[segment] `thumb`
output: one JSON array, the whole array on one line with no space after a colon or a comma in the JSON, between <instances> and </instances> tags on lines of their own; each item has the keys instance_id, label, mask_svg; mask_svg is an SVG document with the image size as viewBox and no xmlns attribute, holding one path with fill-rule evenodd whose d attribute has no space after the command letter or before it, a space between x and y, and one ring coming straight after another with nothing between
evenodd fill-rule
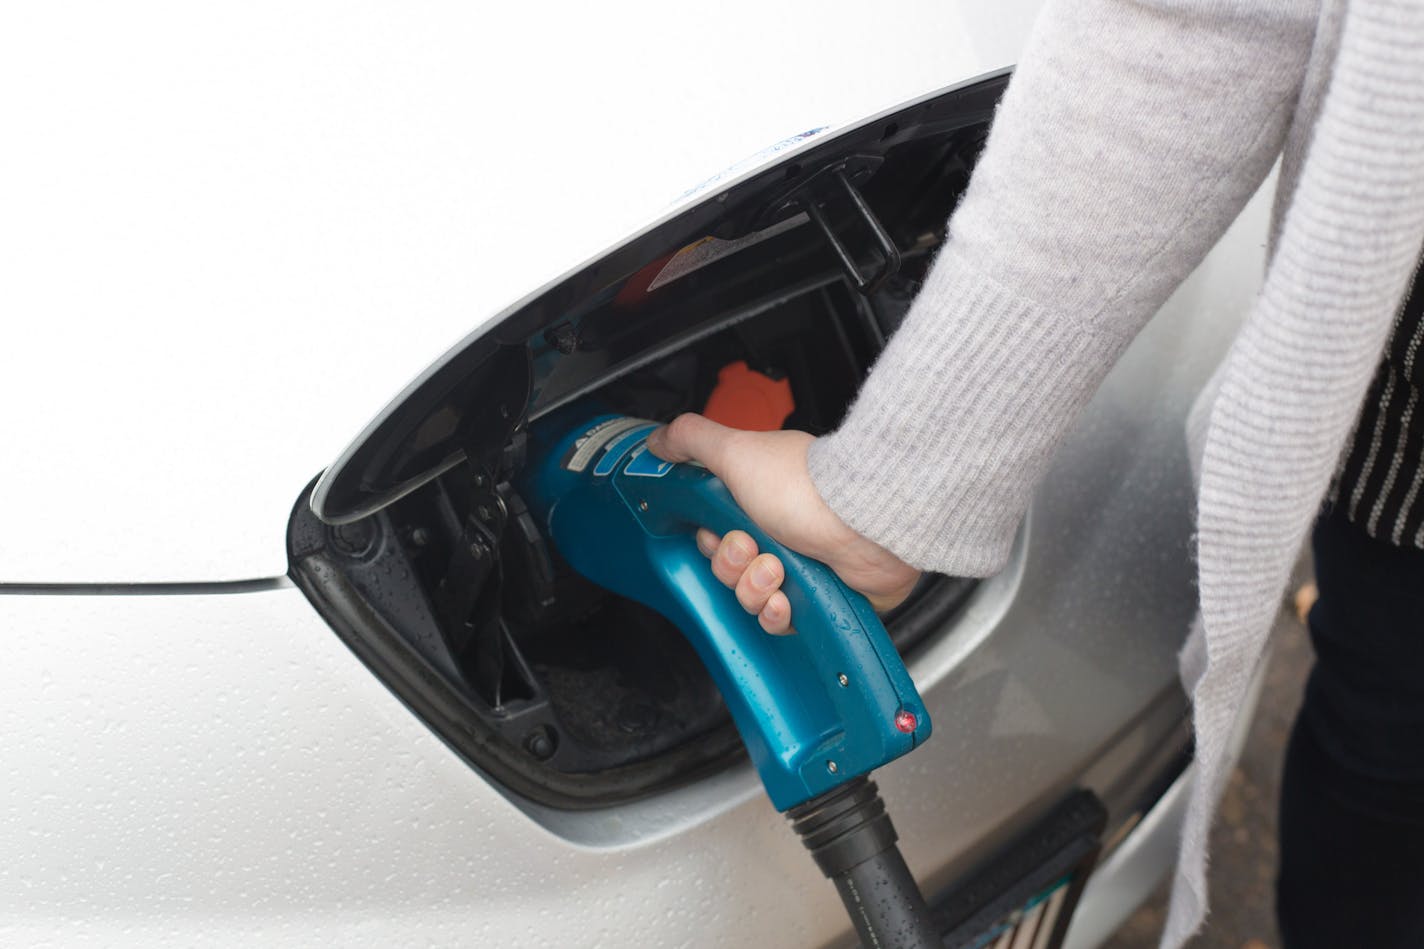
<instances>
[{"instance_id":1,"label":"thumb","mask_svg":"<svg viewBox=\"0 0 1424 949\"><path fill-rule=\"evenodd\" d=\"M727 438L736 431L695 413L683 413L670 423L655 430L647 438L648 449L666 461L678 462L697 461L716 474L721 472L726 455Z\"/></svg>"}]
</instances>

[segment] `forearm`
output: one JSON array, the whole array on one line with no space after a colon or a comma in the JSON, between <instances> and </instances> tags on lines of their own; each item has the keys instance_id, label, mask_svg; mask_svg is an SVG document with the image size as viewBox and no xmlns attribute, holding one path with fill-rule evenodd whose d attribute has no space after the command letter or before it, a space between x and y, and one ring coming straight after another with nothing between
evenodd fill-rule
<instances>
[{"instance_id":1,"label":"forearm","mask_svg":"<svg viewBox=\"0 0 1424 949\"><path fill-rule=\"evenodd\" d=\"M1124 0L1049 0L1007 92L967 194L950 222L948 239L905 323L892 339L841 428L811 446L810 475L827 502L851 526L916 566L965 575L984 575L1001 567L1033 490L1065 433L1121 351L1224 231L1267 173L1281 146L1313 39L1316 2L1128 2Z\"/></svg>"}]
</instances>

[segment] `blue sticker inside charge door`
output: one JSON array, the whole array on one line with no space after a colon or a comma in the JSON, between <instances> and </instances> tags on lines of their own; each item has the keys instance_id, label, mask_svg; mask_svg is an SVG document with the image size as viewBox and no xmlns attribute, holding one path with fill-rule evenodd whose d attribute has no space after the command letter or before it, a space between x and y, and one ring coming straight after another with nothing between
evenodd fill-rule
<instances>
[{"instance_id":1,"label":"blue sticker inside charge door","mask_svg":"<svg viewBox=\"0 0 1424 949\"><path fill-rule=\"evenodd\" d=\"M641 477L661 477L665 475L674 467L674 463L661 459L646 449L646 445L642 445L636 452L624 470L625 475Z\"/></svg>"},{"instance_id":2,"label":"blue sticker inside charge door","mask_svg":"<svg viewBox=\"0 0 1424 949\"><path fill-rule=\"evenodd\" d=\"M658 426L650 423L641 425L616 438L608 447L596 465L593 472L594 476L606 476L612 473L618 463L629 450L643 439Z\"/></svg>"}]
</instances>

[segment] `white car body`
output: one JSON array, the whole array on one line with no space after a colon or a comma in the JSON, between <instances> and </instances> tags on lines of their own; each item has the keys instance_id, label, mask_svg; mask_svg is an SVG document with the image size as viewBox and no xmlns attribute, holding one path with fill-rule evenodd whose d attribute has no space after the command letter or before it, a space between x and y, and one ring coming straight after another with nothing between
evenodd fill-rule
<instances>
[{"instance_id":1,"label":"white car body","mask_svg":"<svg viewBox=\"0 0 1424 949\"><path fill-rule=\"evenodd\" d=\"M1015 62L1038 2L865 4L532 5L493 12L474 6L60 4L0 11L0 306L6 331L0 367L6 453L0 480L10 501L0 552L0 626L9 653L0 674L0 943L7 945L824 945L848 936L842 907L744 766L648 801L567 816L512 800L452 752L354 657L289 580L283 530L297 494L403 384L456 340L528 292L693 198L688 189L788 135L826 125L833 129ZM1059 507L1080 489L1071 478L1145 376L1164 378L1162 404L1181 415L1257 285L1266 212L1260 197L1114 373L1060 463ZM944 819L946 799L988 818L1024 805L1014 788L994 787L991 772L945 774L962 737L941 717L935 743L879 773L911 870L943 883L942 855L985 847L975 827ZM1180 784L1090 883L1069 944L1092 946L1146 894L1170 862ZM965 624L910 666L921 689L963 674L963 659L1068 541L1051 537L980 588ZM1073 541L1106 558L1114 535L1150 512L1143 490L1104 510L1100 533ZM981 727L1033 734L1034 701L1026 694L987 713ZM1060 589L1033 602L1070 610L1078 594Z\"/></svg>"}]
</instances>

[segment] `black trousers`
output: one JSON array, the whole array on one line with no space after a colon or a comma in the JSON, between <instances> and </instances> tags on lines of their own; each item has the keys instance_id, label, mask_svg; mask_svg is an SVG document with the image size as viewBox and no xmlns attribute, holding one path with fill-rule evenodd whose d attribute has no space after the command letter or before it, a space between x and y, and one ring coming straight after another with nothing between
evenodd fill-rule
<instances>
[{"instance_id":1,"label":"black trousers","mask_svg":"<svg viewBox=\"0 0 1424 949\"><path fill-rule=\"evenodd\" d=\"M1308 617L1316 658L1286 754L1280 812L1280 864L1277 885L1277 912L1285 949L1421 949L1424 945L1424 550L1400 548L1373 539L1336 512L1318 521L1313 540L1319 599Z\"/></svg>"}]
</instances>

